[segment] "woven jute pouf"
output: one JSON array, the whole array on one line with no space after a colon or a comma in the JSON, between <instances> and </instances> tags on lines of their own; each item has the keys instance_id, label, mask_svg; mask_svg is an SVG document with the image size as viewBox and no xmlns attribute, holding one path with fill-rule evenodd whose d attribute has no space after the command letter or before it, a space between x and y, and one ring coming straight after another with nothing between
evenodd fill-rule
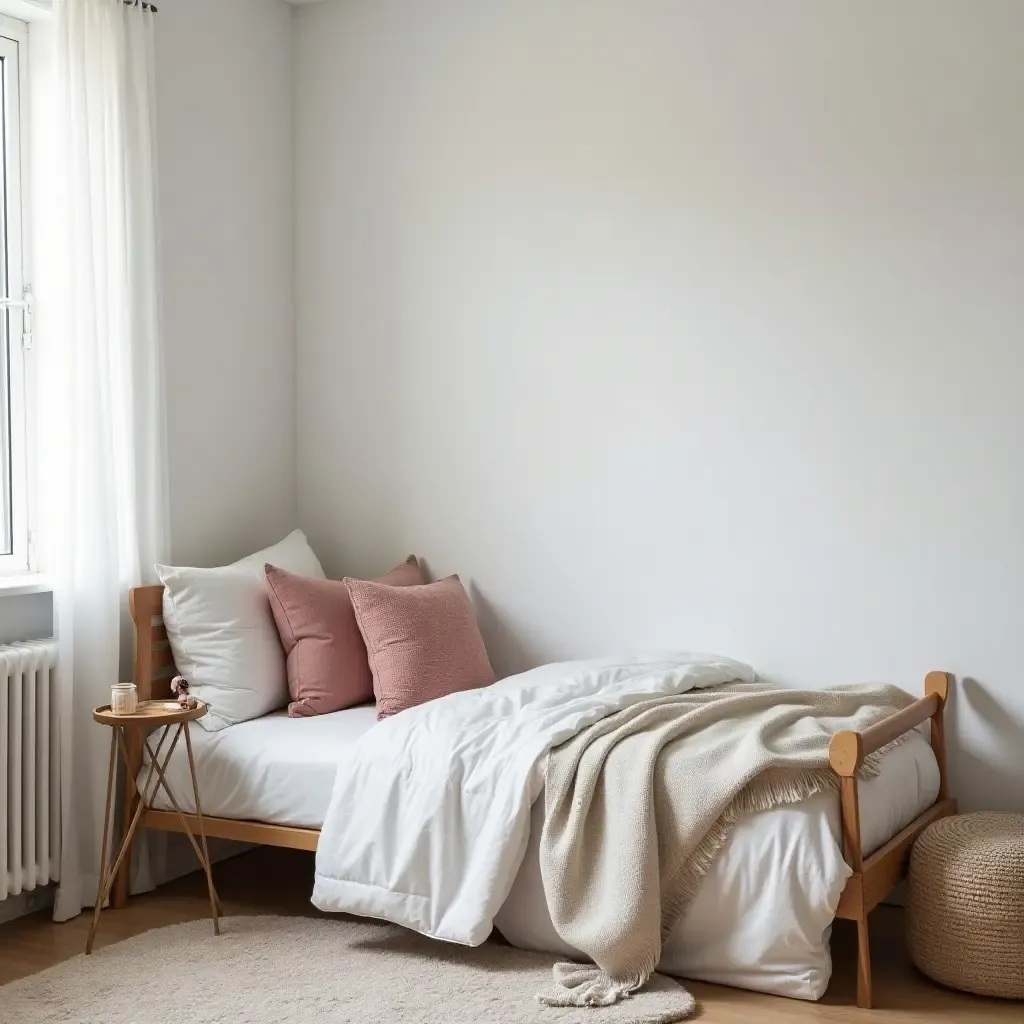
<instances>
[{"instance_id":1,"label":"woven jute pouf","mask_svg":"<svg viewBox=\"0 0 1024 1024\"><path fill-rule=\"evenodd\" d=\"M927 828L916 842L911 855L907 907L907 933L912 960L920 970L943 985L983 995L1024 1000L1024 815L997 813L975 813L943 818Z\"/></svg>"}]
</instances>

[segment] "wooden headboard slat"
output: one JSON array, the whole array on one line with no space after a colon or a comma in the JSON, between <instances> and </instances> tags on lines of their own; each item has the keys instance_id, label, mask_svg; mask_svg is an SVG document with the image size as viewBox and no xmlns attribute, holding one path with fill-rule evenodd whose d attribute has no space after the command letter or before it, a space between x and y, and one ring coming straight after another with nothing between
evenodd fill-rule
<instances>
[{"instance_id":1,"label":"wooden headboard slat","mask_svg":"<svg viewBox=\"0 0 1024 1024\"><path fill-rule=\"evenodd\" d=\"M139 700L163 699L171 696L170 680L177 672L167 640L167 634L162 622L163 594L164 588L161 584L132 588L129 593L129 605L135 629L134 681L137 687Z\"/></svg>"},{"instance_id":2,"label":"wooden headboard slat","mask_svg":"<svg viewBox=\"0 0 1024 1024\"><path fill-rule=\"evenodd\" d=\"M155 647L152 653L153 676L155 676L158 669L174 669L175 665L172 652L168 646Z\"/></svg>"}]
</instances>

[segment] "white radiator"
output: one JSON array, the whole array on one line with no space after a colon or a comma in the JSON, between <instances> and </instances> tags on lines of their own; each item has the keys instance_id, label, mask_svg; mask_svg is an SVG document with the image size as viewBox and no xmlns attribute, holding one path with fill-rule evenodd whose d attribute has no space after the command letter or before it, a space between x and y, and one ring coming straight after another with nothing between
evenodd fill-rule
<instances>
[{"instance_id":1,"label":"white radiator","mask_svg":"<svg viewBox=\"0 0 1024 1024\"><path fill-rule=\"evenodd\" d=\"M56 645L52 640L0 646L0 900L58 879L60 859L60 816L59 761L55 685Z\"/></svg>"}]
</instances>

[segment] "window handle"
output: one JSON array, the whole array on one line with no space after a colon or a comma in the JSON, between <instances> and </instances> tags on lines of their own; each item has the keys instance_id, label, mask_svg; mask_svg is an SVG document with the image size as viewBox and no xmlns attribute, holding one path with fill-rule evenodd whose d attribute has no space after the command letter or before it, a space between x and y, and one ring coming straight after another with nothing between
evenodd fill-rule
<instances>
[{"instance_id":1,"label":"window handle","mask_svg":"<svg viewBox=\"0 0 1024 1024\"><path fill-rule=\"evenodd\" d=\"M28 351L33 348L32 319L34 308L34 297L31 285L26 285L22 299L6 298L0 298L0 309L14 309L23 311L23 325L22 344L23 350Z\"/></svg>"}]
</instances>

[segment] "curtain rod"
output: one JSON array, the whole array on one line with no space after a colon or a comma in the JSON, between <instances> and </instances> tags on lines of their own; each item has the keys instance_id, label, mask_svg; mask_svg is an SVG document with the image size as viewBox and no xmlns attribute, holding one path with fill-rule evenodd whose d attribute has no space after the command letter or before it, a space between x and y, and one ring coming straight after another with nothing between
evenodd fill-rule
<instances>
[{"instance_id":1,"label":"curtain rod","mask_svg":"<svg viewBox=\"0 0 1024 1024\"><path fill-rule=\"evenodd\" d=\"M158 8L153 4L144 0L123 0L124 4L130 6L137 7L141 6L146 11L153 13L158 13Z\"/></svg>"}]
</instances>

